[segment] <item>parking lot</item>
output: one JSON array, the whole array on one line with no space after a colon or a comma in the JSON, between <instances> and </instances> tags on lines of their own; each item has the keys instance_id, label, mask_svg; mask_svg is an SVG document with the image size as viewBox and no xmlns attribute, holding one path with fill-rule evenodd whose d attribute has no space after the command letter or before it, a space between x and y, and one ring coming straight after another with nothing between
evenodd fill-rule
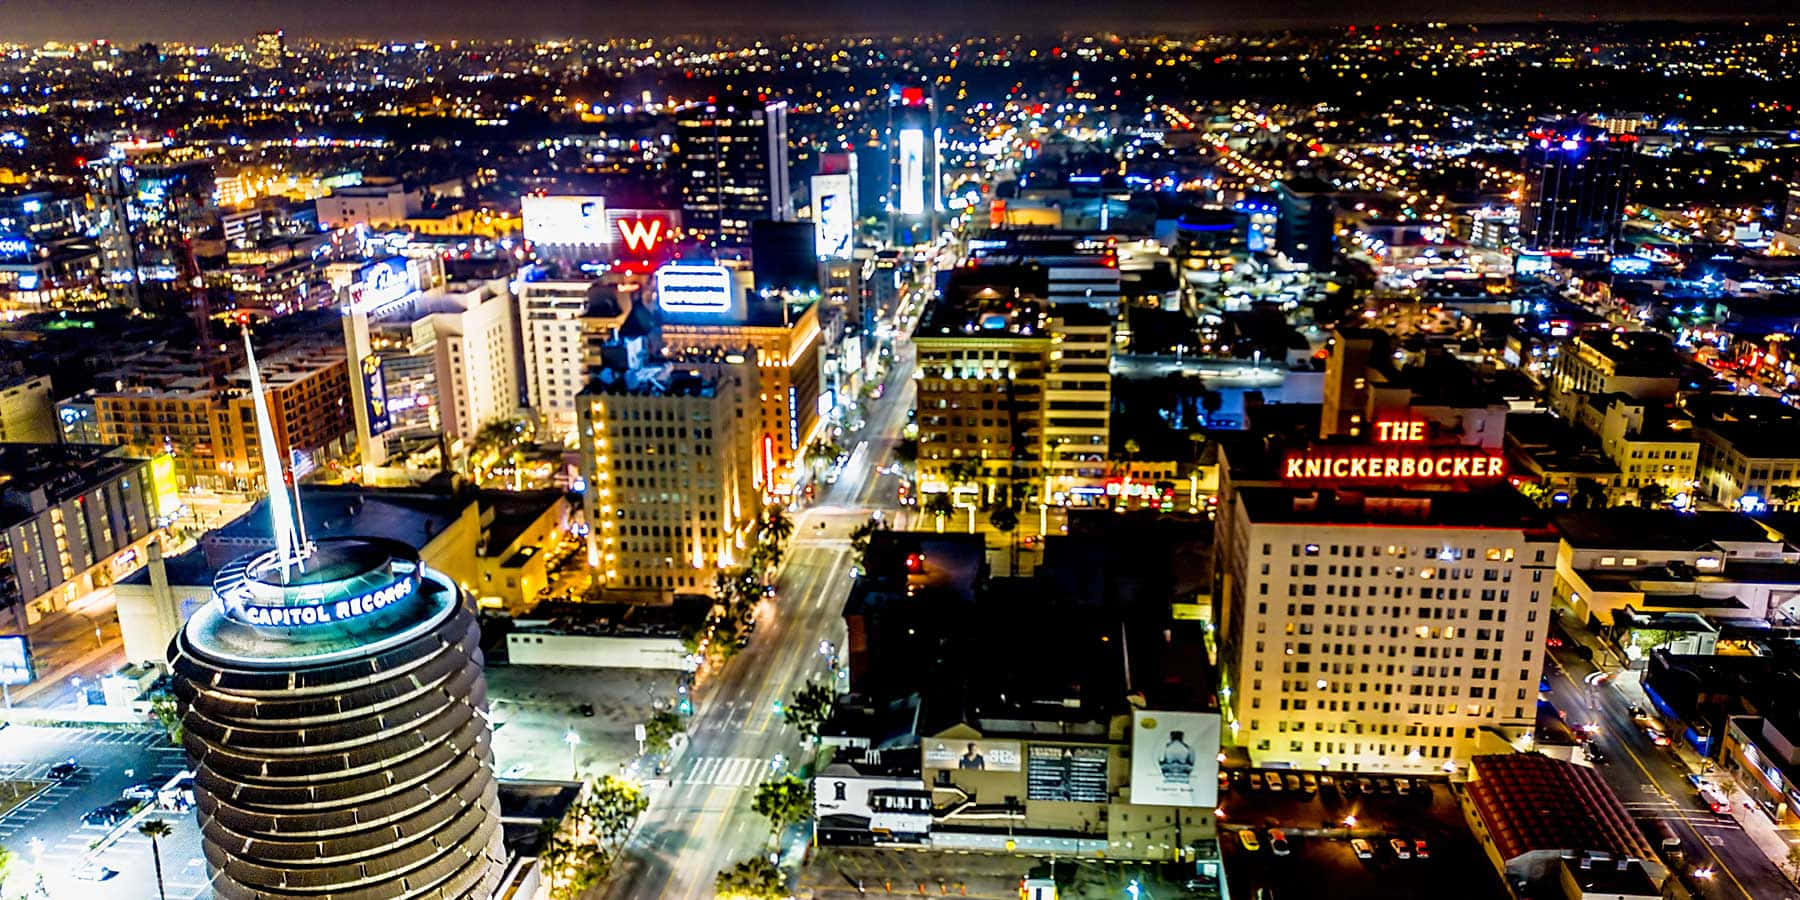
<instances>
[{"instance_id":1,"label":"parking lot","mask_svg":"<svg viewBox=\"0 0 1800 900\"><path fill-rule=\"evenodd\" d=\"M617 772L619 764L637 757L634 726L648 721L656 702L675 702L678 674L666 671L506 665L487 668L491 715L495 723L494 742L496 769L504 778L568 779L572 776L571 755L583 778ZM563 738L570 729L579 738L573 752ZM583 703L594 708L592 717L583 715Z\"/></svg>"},{"instance_id":2,"label":"parking lot","mask_svg":"<svg viewBox=\"0 0 1800 900\"><path fill-rule=\"evenodd\" d=\"M157 897L148 839L135 833L135 824L152 814L174 826L175 834L162 840L161 850L168 897L185 899L205 893L206 879L194 814L148 811L119 825L124 837L96 853L93 847L114 829L83 822L85 813L121 799L123 789L142 782L163 783L185 767L185 754L157 730L116 731L11 725L0 732L0 778L46 780L51 786L0 818L0 843L15 853L15 863L8 871L7 895L27 889L40 875L51 896L106 896L111 900L134 900ZM50 769L73 758L80 769L66 778L50 778ZM83 880L82 875L98 873L101 867L117 873L100 883Z\"/></svg>"},{"instance_id":3,"label":"parking lot","mask_svg":"<svg viewBox=\"0 0 1800 900\"><path fill-rule=\"evenodd\" d=\"M828 847L818 850L800 876L800 896L821 900L836 900L880 896L947 896L1002 900L1017 900L1020 880L1035 869L1047 874L1050 859L1004 853L910 848ZM1183 888L1183 866L1171 863L1136 862L1063 857L1054 861L1060 896L1066 900L1107 900L1132 896L1128 888L1135 883L1140 897L1169 898L1198 896ZM1184 867L1191 875L1192 863Z\"/></svg>"},{"instance_id":4,"label":"parking lot","mask_svg":"<svg viewBox=\"0 0 1800 900\"><path fill-rule=\"evenodd\" d=\"M1284 783L1278 792L1266 786L1265 770L1233 770L1229 791L1222 792L1219 831L1231 895L1251 898L1259 888L1276 900L1320 896L1320 885L1329 885L1333 900L1399 900L1457 895L1458 900L1504 900L1509 894L1469 832L1445 778L1407 779L1410 790L1401 793L1396 778L1331 772L1335 784L1310 791L1288 789L1285 776L1303 773L1276 771ZM1270 828L1280 828L1288 846L1285 856L1272 847ZM1351 843L1355 838L1368 842L1369 859L1359 858ZM1255 850L1247 848L1236 832L1253 830ZM1403 841L1408 858L1400 858L1391 841ZM1354 781L1366 778L1374 791L1365 794ZM1248 786L1252 774L1265 784L1258 790ZM1353 780L1348 790L1335 785L1347 775ZM1420 858L1416 842L1425 841L1426 856Z\"/></svg>"}]
</instances>

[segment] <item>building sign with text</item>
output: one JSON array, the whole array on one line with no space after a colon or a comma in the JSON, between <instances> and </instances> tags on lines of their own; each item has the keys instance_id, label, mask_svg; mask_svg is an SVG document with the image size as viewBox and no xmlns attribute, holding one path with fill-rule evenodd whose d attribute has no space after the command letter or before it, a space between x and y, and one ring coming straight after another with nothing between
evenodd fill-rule
<instances>
[{"instance_id":1,"label":"building sign with text","mask_svg":"<svg viewBox=\"0 0 1800 900\"><path fill-rule=\"evenodd\" d=\"M1284 481L1309 481L1375 483L1399 483L1500 480L1506 474L1505 460L1500 454L1480 447L1427 445L1425 421L1382 421L1374 423L1376 443L1370 445L1316 446L1304 452L1290 454L1284 459L1281 472Z\"/></svg>"}]
</instances>

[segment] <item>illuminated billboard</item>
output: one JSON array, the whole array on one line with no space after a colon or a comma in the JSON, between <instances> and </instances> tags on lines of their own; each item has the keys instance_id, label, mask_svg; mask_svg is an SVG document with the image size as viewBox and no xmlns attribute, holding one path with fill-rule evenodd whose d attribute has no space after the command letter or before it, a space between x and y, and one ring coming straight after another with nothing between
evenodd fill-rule
<instances>
[{"instance_id":1,"label":"illuminated billboard","mask_svg":"<svg viewBox=\"0 0 1800 900\"><path fill-rule=\"evenodd\" d=\"M173 517L182 505L180 501L176 465L171 454L163 453L153 457L150 462L150 481L157 514L164 517Z\"/></svg>"},{"instance_id":2,"label":"illuminated billboard","mask_svg":"<svg viewBox=\"0 0 1800 900\"><path fill-rule=\"evenodd\" d=\"M1109 799L1107 771L1108 751L1103 747L1075 747L1035 744L1029 747L1027 759L1027 797L1031 800L1091 803L1106 803Z\"/></svg>"},{"instance_id":3,"label":"illuminated billboard","mask_svg":"<svg viewBox=\"0 0 1800 900\"><path fill-rule=\"evenodd\" d=\"M0 635L0 684L9 685L21 685L29 683L36 678L27 637L22 635Z\"/></svg>"},{"instance_id":4,"label":"illuminated billboard","mask_svg":"<svg viewBox=\"0 0 1800 900\"><path fill-rule=\"evenodd\" d=\"M1215 713L1178 712L1138 710L1134 714L1131 760L1131 799L1132 804L1189 807L1217 807L1218 754L1220 743L1220 716Z\"/></svg>"},{"instance_id":5,"label":"illuminated billboard","mask_svg":"<svg viewBox=\"0 0 1800 900\"><path fill-rule=\"evenodd\" d=\"M527 195L520 197L524 239L536 244L549 245L586 245L603 246L611 243L611 225L608 221L604 199L597 196L548 196Z\"/></svg>"},{"instance_id":6,"label":"illuminated billboard","mask_svg":"<svg viewBox=\"0 0 1800 900\"><path fill-rule=\"evenodd\" d=\"M349 287L349 308L359 312L373 312L381 308L402 300L419 289L417 274L406 259L399 257L389 257L359 269L356 279Z\"/></svg>"},{"instance_id":7,"label":"illuminated billboard","mask_svg":"<svg viewBox=\"0 0 1800 900\"><path fill-rule=\"evenodd\" d=\"M360 366L363 383L370 437L381 435L390 429L391 423L382 358L374 353L362 358Z\"/></svg>"},{"instance_id":8,"label":"illuminated billboard","mask_svg":"<svg viewBox=\"0 0 1800 900\"><path fill-rule=\"evenodd\" d=\"M724 267L713 265L666 265L656 271L656 287L659 307L665 312L678 313L729 313L735 306L736 285L732 272Z\"/></svg>"},{"instance_id":9,"label":"illuminated billboard","mask_svg":"<svg viewBox=\"0 0 1800 900\"><path fill-rule=\"evenodd\" d=\"M922 215L926 212L925 195L925 134L921 128L907 128L898 133L900 212L905 215Z\"/></svg>"},{"instance_id":10,"label":"illuminated billboard","mask_svg":"<svg viewBox=\"0 0 1800 900\"><path fill-rule=\"evenodd\" d=\"M814 175L811 180L812 206L817 256L822 259L829 258L846 259L852 257L855 216L855 203L851 174Z\"/></svg>"},{"instance_id":11,"label":"illuminated billboard","mask_svg":"<svg viewBox=\"0 0 1800 900\"><path fill-rule=\"evenodd\" d=\"M1316 480L1368 482L1373 481L1392 482L1500 479L1505 475L1504 458L1488 451L1471 448L1418 453L1319 450L1289 455L1283 462L1282 477L1286 480Z\"/></svg>"},{"instance_id":12,"label":"illuminated billboard","mask_svg":"<svg viewBox=\"0 0 1800 900\"><path fill-rule=\"evenodd\" d=\"M1020 744L1015 741L953 739L929 739L924 742L923 767L927 769L954 769L1016 772L1020 770Z\"/></svg>"}]
</instances>

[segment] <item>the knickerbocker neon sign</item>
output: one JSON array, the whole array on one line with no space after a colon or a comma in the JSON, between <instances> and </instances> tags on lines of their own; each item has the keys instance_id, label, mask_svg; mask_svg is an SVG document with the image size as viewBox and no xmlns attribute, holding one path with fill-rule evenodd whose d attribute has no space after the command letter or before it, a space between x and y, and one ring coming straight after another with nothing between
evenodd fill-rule
<instances>
[{"instance_id":1,"label":"the knickerbocker neon sign","mask_svg":"<svg viewBox=\"0 0 1800 900\"><path fill-rule=\"evenodd\" d=\"M1285 457L1282 473L1283 480L1323 480L1337 482L1393 482L1489 480L1505 477L1505 463L1501 456L1479 448L1450 447L1434 450L1421 447L1402 450L1378 445L1369 447L1317 448ZM1426 440L1425 422L1419 421L1384 421L1375 423L1375 439L1384 444L1420 444Z\"/></svg>"}]
</instances>

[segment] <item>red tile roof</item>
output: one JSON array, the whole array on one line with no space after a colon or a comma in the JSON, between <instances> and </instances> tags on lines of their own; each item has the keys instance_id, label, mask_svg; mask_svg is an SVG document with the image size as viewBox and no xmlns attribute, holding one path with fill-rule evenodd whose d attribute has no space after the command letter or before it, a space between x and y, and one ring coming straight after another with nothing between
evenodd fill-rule
<instances>
[{"instance_id":1,"label":"red tile roof","mask_svg":"<svg viewBox=\"0 0 1800 900\"><path fill-rule=\"evenodd\" d=\"M1476 756L1471 760L1472 778L1467 790L1476 810L1500 851L1501 859L1508 860L1533 851L1602 851L1642 859L1654 859L1654 853L1618 799L1591 768L1550 758L1537 753Z\"/></svg>"}]
</instances>

